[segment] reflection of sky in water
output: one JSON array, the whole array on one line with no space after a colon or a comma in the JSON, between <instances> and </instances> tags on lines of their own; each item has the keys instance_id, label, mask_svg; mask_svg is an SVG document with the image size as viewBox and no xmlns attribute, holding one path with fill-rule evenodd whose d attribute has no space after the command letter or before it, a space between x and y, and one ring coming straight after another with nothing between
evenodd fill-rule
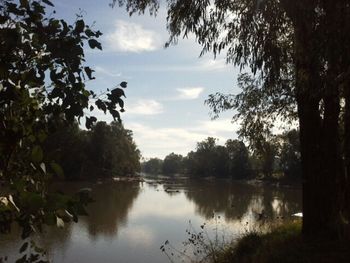
<instances>
[{"instance_id":1,"label":"reflection of sky in water","mask_svg":"<svg viewBox=\"0 0 350 263\"><path fill-rule=\"evenodd\" d=\"M142 262L154 263L167 261L166 256L160 251L160 247L167 239L176 248L183 248L182 242L187 240L186 228L192 231L200 231L200 225L206 222L205 230L210 238L215 238L215 232L227 239L239 236L248 230L257 229L262 224L256 221L258 213L264 212L270 219L300 211L300 191L288 189L272 189L268 187L256 187L243 184L232 184L225 182L191 182L172 184L162 187L159 183L151 185L144 182L139 188L136 184L120 183L96 185L93 190L93 194L97 202L93 203L89 209L90 215L80 219L79 223L67 225L64 229L49 228L40 238L40 242L48 251L53 262L107 262L135 263ZM15 231L10 236L0 242L0 254L14 255L19 247ZM166 193L166 189L172 189ZM214 212L216 216L212 218Z\"/></svg>"}]
</instances>

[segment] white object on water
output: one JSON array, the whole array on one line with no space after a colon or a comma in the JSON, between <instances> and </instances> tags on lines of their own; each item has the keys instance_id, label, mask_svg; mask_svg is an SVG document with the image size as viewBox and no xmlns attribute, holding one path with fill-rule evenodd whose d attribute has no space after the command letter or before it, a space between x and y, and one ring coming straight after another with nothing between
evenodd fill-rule
<instances>
[{"instance_id":1,"label":"white object on water","mask_svg":"<svg viewBox=\"0 0 350 263\"><path fill-rule=\"evenodd\" d=\"M301 212L297 213L296 213L291 216L299 217L303 217L303 213Z\"/></svg>"}]
</instances>

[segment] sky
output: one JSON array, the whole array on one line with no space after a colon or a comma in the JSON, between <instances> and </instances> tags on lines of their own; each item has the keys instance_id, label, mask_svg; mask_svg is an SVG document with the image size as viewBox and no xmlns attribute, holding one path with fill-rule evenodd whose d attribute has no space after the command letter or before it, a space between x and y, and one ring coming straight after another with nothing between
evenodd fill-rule
<instances>
[{"instance_id":1,"label":"sky","mask_svg":"<svg viewBox=\"0 0 350 263\"><path fill-rule=\"evenodd\" d=\"M87 87L98 93L114 88L122 81L127 81L129 86L126 90L125 111L122 115L124 127L133 131L134 139L144 158L156 157L161 158L172 152L185 155L190 151L195 149L197 142L202 141L209 136L219 138L218 144L224 144L227 139L237 138L238 124L231 122L232 112L223 113L219 119L211 120L209 107L203 104L208 95L216 92L229 93L239 93L236 83L239 70L231 65L226 65L224 56L220 56L215 59L211 53L199 58L201 48L192 35L188 39L180 40L177 45L163 48L169 36L166 27L166 9L162 5L156 17L150 17L147 13L142 16L129 16L124 9L117 7L113 8L109 7L110 0L59 0L54 1L57 18L63 18L72 23L76 20L76 14L82 14L86 24L103 33L101 39L103 51L86 49L86 64L95 70L94 75L97 79L89 82ZM99 120L110 122L112 118L100 112L95 115Z\"/></svg>"}]
</instances>

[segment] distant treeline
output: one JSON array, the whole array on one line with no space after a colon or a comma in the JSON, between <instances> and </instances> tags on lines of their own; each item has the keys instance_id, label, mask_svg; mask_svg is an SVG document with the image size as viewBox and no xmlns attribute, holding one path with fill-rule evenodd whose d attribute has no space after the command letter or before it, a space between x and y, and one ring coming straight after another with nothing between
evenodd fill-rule
<instances>
[{"instance_id":1,"label":"distant treeline","mask_svg":"<svg viewBox=\"0 0 350 263\"><path fill-rule=\"evenodd\" d=\"M291 130L282 134L274 136L271 140L263 142L258 149L248 149L244 142L239 140L227 140L224 146L217 145L217 139L210 137L201 142L198 142L195 150L188 153L187 156L171 153L162 160L157 158L152 158L142 163L142 172L150 174L161 174L172 175L181 174L193 177L214 177L238 179L251 179L255 178L264 179L273 179L293 181L299 181L301 178L301 166L300 157L299 134L298 130Z\"/></svg>"},{"instance_id":2,"label":"distant treeline","mask_svg":"<svg viewBox=\"0 0 350 263\"><path fill-rule=\"evenodd\" d=\"M81 130L77 124L70 127L62 126L62 128L55 129L55 132L49 135L46 141L45 147L45 151L50 158L55 160L62 168L64 178L70 180L133 175L140 170L140 152L133 140L133 136L132 131L125 129L122 124L115 122L108 124L104 122L98 122L89 130Z\"/></svg>"}]
</instances>

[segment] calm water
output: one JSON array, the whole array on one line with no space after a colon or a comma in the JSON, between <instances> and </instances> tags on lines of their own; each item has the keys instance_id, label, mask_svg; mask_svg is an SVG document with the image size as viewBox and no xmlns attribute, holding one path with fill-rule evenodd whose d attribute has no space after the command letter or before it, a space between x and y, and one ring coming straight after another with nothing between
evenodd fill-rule
<instances>
[{"instance_id":1,"label":"calm water","mask_svg":"<svg viewBox=\"0 0 350 263\"><path fill-rule=\"evenodd\" d=\"M97 262L146 263L169 262L166 255L160 251L160 247L167 239L174 248L181 250L190 246L184 246L182 242L188 239L187 228L192 232L201 230L200 226L206 222L204 230L212 240L218 237L222 240L232 239L252 229L263 228L267 222L278 222L291 220L291 214L301 211L301 190L290 188L278 188L270 186L257 186L244 183L221 181L195 181L181 180L173 181L162 178L155 180L147 179L144 183L132 182L112 182L98 184L86 183L66 183L62 188L69 191L77 190L83 187L91 187L93 198L97 201L89 206L89 216L80 218L79 222L66 225L63 229L49 228L39 237L37 242L48 251L49 259L59 263ZM0 236L0 257L5 255L9 256L9 262L13 262L18 256L18 250L21 244L18 230L14 228L9 236ZM169 249L168 254L176 251ZM193 258L192 253L186 252Z\"/></svg>"}]
</instances>

